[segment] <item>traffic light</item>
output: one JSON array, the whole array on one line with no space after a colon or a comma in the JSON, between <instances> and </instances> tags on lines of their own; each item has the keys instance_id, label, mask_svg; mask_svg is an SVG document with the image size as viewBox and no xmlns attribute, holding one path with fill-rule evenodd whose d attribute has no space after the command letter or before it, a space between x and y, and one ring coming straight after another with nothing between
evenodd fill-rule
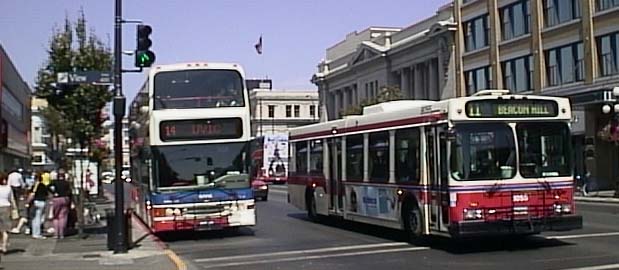
<instances>
[{"instance_id":1,"label":"traffic light","mask_svg":"<svg viewBox=\"0 0 619 270\"><path fill-rule=\"evenodd\" d=\"M155 59L155 55L150 49L152 42L148 36L152 33L152 29L149 25L145 25L139 24L141 25L137 25L137 36L135 56L135 67L150 67L154 63Z\"/></svg>"}]
</instances>

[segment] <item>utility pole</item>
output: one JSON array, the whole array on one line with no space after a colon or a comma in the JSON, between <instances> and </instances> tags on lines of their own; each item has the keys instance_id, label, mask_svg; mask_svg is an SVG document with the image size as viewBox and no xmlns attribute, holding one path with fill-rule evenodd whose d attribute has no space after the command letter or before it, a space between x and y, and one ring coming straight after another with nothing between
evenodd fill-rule
<instances>
[{"instance_id":1,"label":"utility pole","mask_svg":"<svg viewBox=\"0 0 619 270\"><path fill-rule=\"evenodd\" d=\"M123 146L122 136L123 120L125 113L125 105L126 101L122 91L122 25L123 21L122 16L122 0L115 0L115 11L114 66L114 95L113 99L114 125L114 149L115 171L115 221L113 224L116 238L114 242L114 253L127 253L128 249L128 245L126 237L126 223L124 207L124 182L121 177L123 162L122 160L123 156L122 150Z\"/></svg>"}]
</instances>

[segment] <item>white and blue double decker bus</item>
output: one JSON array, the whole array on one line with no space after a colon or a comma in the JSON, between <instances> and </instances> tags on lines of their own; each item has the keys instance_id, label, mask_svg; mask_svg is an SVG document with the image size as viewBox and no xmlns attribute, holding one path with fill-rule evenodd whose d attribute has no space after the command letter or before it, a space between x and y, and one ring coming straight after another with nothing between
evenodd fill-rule
<instances>
[{"instance_id":1,"label":"white and blue double decker bus","mask_svg":"<svg viewBox=\"0 0 619 270\"><path fill-rule=\"evenodd\" d=\"M135 211L155 233L185 230L207 230L256 225L255 204L249 180L250 113L247 89L244 84L244 71L240 65L228 63L209 63L202 62L153 66L146 81L131 104L129 117L132 173L133 181L132 199Z\"/></svg>"}]
</instances>

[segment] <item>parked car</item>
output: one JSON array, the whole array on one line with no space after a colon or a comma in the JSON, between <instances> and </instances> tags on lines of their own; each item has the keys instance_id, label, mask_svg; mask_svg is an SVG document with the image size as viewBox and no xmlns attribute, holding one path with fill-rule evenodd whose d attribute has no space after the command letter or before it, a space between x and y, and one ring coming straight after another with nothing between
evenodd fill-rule
<instances>
[{"instance_id":1,"label":"parked car","mask_svg":"<svg viewBox=\"0 0 619 270\"><path fill-rule=\"evenodd\" d=\"M252 183L252 187L255 199L260 199L263 201L267 201L268 199L268 194L269 188L267 183L263 181L259 180L254 180Z\"/></svg>"}]
</instances>

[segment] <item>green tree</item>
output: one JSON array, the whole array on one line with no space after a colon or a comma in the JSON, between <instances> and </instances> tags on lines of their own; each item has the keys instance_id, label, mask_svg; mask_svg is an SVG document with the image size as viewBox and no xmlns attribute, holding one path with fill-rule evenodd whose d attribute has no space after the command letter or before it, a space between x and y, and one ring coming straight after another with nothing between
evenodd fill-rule
<instances>
[{"instance_id":1,"label":"green tree","mask_svg":"<svg viewBox=\"0 0 619 270\"><path fill-rule=\"evenodd\" d=\"M101 109L110 101L112 96L107 86L82 84L78 85L56 85L56 78L58 72L90 71L111 71L113 57L110 49L96 36L92 30L88 31L83 9L75 22L71 22L69 18L65 19L64 26L53 30L49 45L48 57L43 66L38 72L35 87L36 95L47 100L50 108L57 111L62 118L65 131L59 133L69 139L81 149L91 150L94 141L102 135L102 126ZM83 192L80 192L77 205L79 214L83 213ZM79 228L81 233L83 229L83 216L80 214L78 218L81 226ZM78 177L83 184L83 174Z\"/></svg>"},{"instance_id":2,"label":"green tree","mask_svg":"<svg viewBox=\"0 0 619 270\"><path fill-rule=\"evenodd\" d=\"M399 87L397 86L385 86L380 89L378 94L374 97L370 97L361 101L359 104L350 107L345 110L341 113L341 116L352 115L361 115L363 112L363 108L367 106L373 105L384 102L399 100L403 99L403 96Z\"/></svg>"}]
</instances>

